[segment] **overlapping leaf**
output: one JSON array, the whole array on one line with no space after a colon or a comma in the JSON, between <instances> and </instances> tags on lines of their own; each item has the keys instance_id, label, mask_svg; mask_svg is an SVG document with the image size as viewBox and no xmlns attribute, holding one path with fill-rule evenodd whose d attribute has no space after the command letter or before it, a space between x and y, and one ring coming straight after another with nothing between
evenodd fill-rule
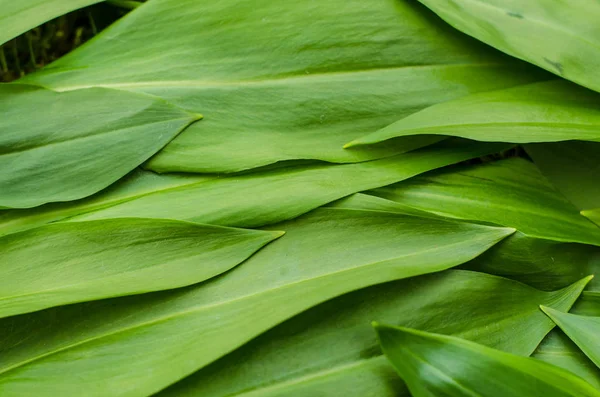
<instances>
[{"instance_id":1,"label":"overlapping leaf","mask_svg":"<svg viewBox=\"0 0 600 397\"><path fill-rule=\"evenodd\" d=\"M399 374L407 384L413 397L458 396L456 397L482 395L493 397L546 395L560 397L564 396L581 397L600 396L600 392L582 379L563 369L534 359L517 356L459 338L425 332L407 328L376 324L375 327L383 350Z\"/></svg>"},{"instance_id":2,"label":"overlapping leaf","mask_svg":"<svg viewBox=\"0 0 600 397\"><path fill-rule=\"evenodd\" d=\"M101 88L93 88L64 93L58 93L42 88L24 85L0 85L0 207L27 208L50 202L74 200L89 196L108 186L128 173L152 156L199 116L180 109L160 99L124 91Z\"/></svg>"},{"instance_id":3,"label":"overlapping leaf","mask_svg":"<svg viewBox=\"0 0 600 397\"><path fill-rule=\"evenodd\" d=\"M343 163L386 157L437 141L440 137L416 137L373 147L351 150L341 149L344 143L390 124L401 117L434 104L472 93L509 87L548 78L543 73L502 55L440 23L439 19L420 5L407 1L377 0L366 3L356 0L274 2L270 0L223 0L214 3L191 0L150 1L127 16L96 38L93 42L58 61L41 72L27 77L25 81L59 90L74 90L95 85L151 93L205 116L204 122L190 127L150 162L149 167L156 171L217 172L237 171L285 160L314 159Z\"/></svg>"},{"instance_id":4,"label":"overlapping leaf","mask_svg":"<svg viewBox=\"0 0 600 397\"><path fill-rule=\"evenodd\" d=\"M600 83L597 78L597 72L600 68L600 59L598 55L600 48L600 33L597 28L600 18L600 3L593 1L583 1L571 4L568 8L563 0L554 0L520 1L516 0L419 0L456 28L504 52L537 65L563 77L600 92Z\"/></svg>"},{"instance_id":5,"label":"overlapping leaf","mask_svg":"<svg viewBox=\"0 0 600 397\"><path fill-rule=\"evenodd\" d=\"M21 0L17 1L11 0L0 0L0 28L0 45L29 30L45 22L69 12L92 4L101 2L103 0Z\"/></svg>"},{"instance_id":6,"label":"overlapping leaf","mask_svg":"<svg viewBox=\"0 0 600 397\"><path fill-rule=\"evenodd\" d=\"M18 314L71 303L180 287L200 282L231 269L272 240L279 237L282 233L238 229L165 220L133 219L117 219L113 220L55 224L7 236L0 238L0 264L0 317Z\"/></svg>"},{"instance_id":7,"label":"overlapping leaf","mask_svg":"<svg viewBox=\"0 0 600 397\"><path fill-rule=\"evenodd\" d=\"M380 285L352 293L323 304L262 335L245 346L162 392L158 396L264 397L325 395L396 397L408 395L408 391L382 355L370 325L373 319L462 337L515 354L528 356L552 326L538 309L539 302L551 302L554 307L566 309L574 302L585 284L584 280L558 292L541 292L514 281L474 272L450 271Z\"/></svg>"},{"instance_id":8,"label":"overlapping leaf","mask_svg":"<svg viewBox=\"0 0 600 397\"><path fill-rule=\"evenodd\" d=\"M359 191L387 185L439 167L502 150L508 146L501 144L481 144L448 140L437 145L390 158L357 164L339 165L322 165L287 167L269 171L214 179L209 176L165 177L146 174L143 179L124 182L111 193L68 205L53 205L27 211L14 211L0 215L0 234L5 234L70 217L72 221L126 217L141 217L174 219L241 227L254 227L274 223L293 218L329 202Z\"/></svg>"},{"instance_id":9,"label":"overlapping leaf","mask_svg":"<svg viewBox=\"0 0 600 397\"><path fill-rule=\"evenodd\" d=\"M495 91L475 94L432 106L402 119L380 130L348 143L347 148L381 142L392 138L418 136L422 134L458 136L475 140L523 143L564 141L569 140L600 140L600 94L561 80L554 80Z\"/></svg>"},{"instance_id":10,"label":"overlapping leaf","mask_svg":"<svg viewBox=\"0 0 600 397\"><path fill-rule=\"evenodd\" d=\"M34 394L41 397L73 394L85 387L88 396L144 396L159 390L214 361L275 325L317 304L345 293L379 283L447 269L471 259L514 231L510 229L448 222L380 212L337 209L320 209L300 218L276 226L287 234L261 250L242 265L220 277L190 288L64 307L34 314L8 318L0 323L2 338L0 350L0 394L7 397Z\"/></svg>"}]
</instances>

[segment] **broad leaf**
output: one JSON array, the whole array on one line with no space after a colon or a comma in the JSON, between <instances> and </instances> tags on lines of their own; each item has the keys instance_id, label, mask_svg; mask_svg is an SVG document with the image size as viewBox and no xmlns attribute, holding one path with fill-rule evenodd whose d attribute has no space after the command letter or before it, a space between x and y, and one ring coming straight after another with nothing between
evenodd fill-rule
<instances>
[{"instance_id":1,"label":"broad leaf","mask_svg":"<svg viewBox=\"0 0 600 397\"><path fill-rule=\"evenodd\" d=\"M152 1L129 14L89 43L36 74L26 77L25 81L62 91L94 86L101 86L144 92L162 97L184 108L204 114L205 121L188 129L150 161L149 168L162 172L232 172L286 160L315 159L339 163L356 162L389 156L434 142L440 137L416 137L370 148L343 151L343 143L383 127L420 109L471 93L504 88L545 79L545 74L488 48L448 27L424 7L411 1L385 0L346 0L275 2L268 0L222 0L215 2L188 0Z\"/></svg>"},{"instance_id":2,"label":"broad leaf","mask_svg":"<svg viewBox=\"0 0 600 397\"><path fill-rule=\"evenodd\" d=\"M52 203L29 209L15 209L0 211L0 236L33 228L111 206L127 201L136 199L148 194L193 184L198 184L213 179L214 175L184 174L156 174L152 172L137 169L109 187L98 193L83 199L64 203Z\"/></svg>"},{"instance_id":3,"label":"broad leaf","mask_svg":"<svg viewBox=\"0 0 600 397\"><path fill-rule=\"evenodd\" d=\"M0 45L41 24L64 14L89 5L101 2L103 0L0 0L0 32Z\"/></svg>"},{"instance_id":4,"label":"broad leaf","mask_svg":"<svg viewBox=\"0 0 600 397\"><path fill-rule=\"evenodd\" d=\"M515 228L527 236L565 242L573 242L600 245L600 229L580 214L578 210L549 184L534 165L524 159L510 158L504 160L471 166L460 166L424 175L390 186L375 190L372 194L421 210L448 217L474 221L487 222Z\"/></svg>"},{"instance_id":5,"label":"broad leaf","mask_svg":"<svg viewBox=\"0 0 600 397\"><path fill-rule=\"evenodd\" d=\"M535 359L518 356L455 337L430 333L402 327L374 324L382 349L408 387L413 397L462 396L484 396L489 397L524 396L585 397L600 396L600 392L580 378L565 370Z\"/></svg>"},{"instance_id":6,"label":"broad leaf","mask_svg":"<svg viewBox=\"0 0 600 397\"><path fill-rule=\"evenodd\" d=\"M537 144L525 145L526 152L534 161L537 166L553 185L581 210L587 210L600 207L600 185L598 181L600 173L600 142L585 142L571 141L571 142Z\"/></svg>"},{"instance_id":7,"label":"broad leaf","mask_svg":"<svg viewBox=\"0 0 600 397\"><path fill-rule=\"evenodd\" d=\"M561 0L419 0L456 28L504 52L537 65L567 79L571 80L600 92L600 83L597 78L597 72L600 68L600 60L598 53L600 46L600 33L597 28L600 17L600 3L593 1L583 1L571 4L567 9Z\"/></svg>"},{"instance_id":8,"label":"broad leaf","mask_svg":"<svg viewBox=\"0 0 600 397\"><path fill-rule=\"evenodd\" d=\"M583 352L600 368L600 317L584 316L562 312L548 307L542 306L542 310L551 318L572 341L576 343Z\"/></svg>"},{"instance_id":9,"label":"broad leaf","mask_svg":"<svg viewBox=\"0 0 600 397\"><path fill-rule=\"evenodd\" d=\"M82 215L69 219L73 221L127 217L165 218L240 227L256 227L291 219L327 203L356 192L386 185L403 180L433 169L489 153L493 153L507 147L501 144L478 144L450 141L391 158L356 164L340 165L319 165L282 168L260 173L252 173L207 181L203 179L194 184L166 189Z\"/></svg>"},{"instance_id":10,"label":"broad leaf","mask_svg":"<svg viewBox=\"0 0 600 397\"><path fill-rule=\"evenodd\" d=\"M189 124L200 117L178 108L160 99L124 91L101 88L84 89L67 93L58 93L42 88L24 85L5 84L0 86L0 207L27 208L50 202L75 200L94 194L124 176L157 152Z\"/></svg>"},{"instance_id":11,"label":"broad leaf","mask_svg":"<svg viewBox=\"0 0 600 397\"><path fill-rule=\"evenodd\" d=\"M286 322L161 393L160 397L210 396L214 397L337 396L362 397L369 395L380 397L408 396L408 391L382 355L370 325L372 319L459 336L496 348L525 356L529 355L552 326L551 321L544 321L537 305L541 302L550 302L555 307L567 308L575 301L586 281L579 282L563 290L554 292L541 292L514 281L474 272L450 271L380 285L352 293L323 304Z\"/></svg>"},{"instance_id":12,"label":"broad leaf","mask_svg":"<svg viewBox=\"0 0 600 397\"><path fill-rule=\"evenodd\" d=\"M200 282L231 269L283 233L238 229L165 220L135 219L118 219L113 220L55 224L7 236L1 238L0 266L0 318L65 304L180 287Z\"/></svg>"},{"instance_id":13,"label":"broad leaf","mask_svg":"<svg viewBox=\"0 0 600 397\"><path fill-rule=\"evenodd\" d=\"M600 104L600 94L588 90L565 81L554 81L531 84L502 90L469 95L455 100L435 105L404 118L380 130L348 143L345 147L352 147L380 142L393 138L420 135L440 135L457 136L474 140L522 143L563 141L570 140L600 140Z\"/></svg>"},{"instance_id":14,"label":"broad leaf","mask_svg":"<svg viewBox=\"0 0 600 397\"><path fill-rule=\"evenodd\" d=\"M474 258L514 230L432 220L380 212L336 209L320 209L308 215L276 226L287 234L261 250L242 265L206 283L184 289L70 306L7 319L0 323L0 393L3 397L28 395L45 396L70 395L84 389L89 396L144 396L157 391L214 361L279 323L317 304L345 293L379 283L447 269Z\"/></svg>"}]
</instances>

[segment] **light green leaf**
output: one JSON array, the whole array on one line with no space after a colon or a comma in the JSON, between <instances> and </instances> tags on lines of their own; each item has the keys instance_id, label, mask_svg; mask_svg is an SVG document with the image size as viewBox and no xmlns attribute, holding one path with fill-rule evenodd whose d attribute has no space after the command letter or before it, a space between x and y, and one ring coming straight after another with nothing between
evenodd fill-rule
<instances>
[{"instance_id":1,"label":"light green leaf","mask_svg":"<svg viewBox=\"0 0 600 397\"><path fill-rule=\"evenodd\" d=\"M0 323L0 394L4 397L29 395L44 396L69 395L85 389L88 396L145 396L161 389L223 356L270 328L319 303L351 291L379 283L447 269L473 258L514 231L509 229L448 222L380 212L336 209L319 209L305 216L276 226L287 234L261 250L242 265L223 275L200 285L178 290L82 304L6 319Z\"/></svg>"},{"instance_id":2,"label":"light green leaf","mask_svg":"<svg viewBox=\"0 0 600 397\"><path fill-rule=\"evenodd\" d=\"M581 212L584 216L588 218L593 222L600 226L600 207L596 209L586 210Z\"/></svg>"},{"instance_id":3,"label":"light green leaf","mask_svg":"<svg viewBox=\"0 0 600 397\"><path fill-rule=\"evenodd\" d=\"M563 0L532 0L528 1L510 0L419 0L454 27L508 54L527 61L589 88L600 91L600 83L597 78L597 72L600 68L600 59L598 55L600 48L600 33L597 28L600 17L600 3L593 1L580 1L567 8Z\"/></svg>"},{"instance_id":4,"label":"light green leaf","mask_svg":"<svg viewBox=\"0 0 600 397\"><path fill-rule=\"evenodd\" d=\"M138 198L148 194L183 186L199 183L213 179L214 175L190 174L156 174L152 172L137 169L128 175L112 185L98 193L80 200L62 203L52 203L29 209L13 209L0 211L0 236L33 228L111 206Z\"/></svg>"},{"instance_id":5,"label":"light green leaf","mask_svg":"<svg viewBox=\"0 0 600 397\"><path fill-rule=\"evenodd\" d=\"M164 98L186 109L203 114L207 119L188 129L151 160L148 166L155 171L226 172L238 171L286 160L315 159L338 163L357 162L390 156L438 141L440 137L413 137L377 147L346 150L342 148L344 143L390 124L399 118L434 104L472 93L509 87L548 78L544 73L496 52L448 27L424 7L411 1L385 0L346 0L274 2L270 0L221 0L217 2L200 2L196 0L164 0L149 2L126 16L86 45L54 63L42 71L26 77L25 81L62 91L97 86L144 92Z\"/></svg>"},{"instance_id":6,"label":"light green leaf","mask_svg":"<svg viewBox=\"0 0 600 397\"><path fill-rule=\"evenodd\" d=\"M600 245L600 229L579 214L578 210L549 184L534 165L524 159L510 158L504 160L476 165L459 166L416 177L400 183L375 190L371 193L416 209L451 218L491 223L515 228L527 236L563 242L573 242Z\"/></svg>"},{"instance_id":7,"label":"light green leaf","mask_svg":"<svg viewBox=\"0 0 600 397\"><path fill-rule=\"evenodd\" d=\"M600 117L599 94L565 81L554 81L537 83L496 91L475 94L432 106L402 119L380 130L348 143L345 147L350 147L378 143L392 138L413 136L423 134L457 136L474 140L522 143L563 141L570 140L600 140Z\"/></svg>"},{"instance_id":8,"label":"light green leaf","mask_svg":"<svg viewBox=\"0 0 600 397\"><path fill-rule=\"evenodd\" d=\"M118 219L114 220L54 224L0 238L0 264L0 317L30 312L58 305L181 287L203 281L231 269L283 233L238 229L166 220L136 219Z\"/></svg>"},{"instance_id":9,"label":"light green leaf","mask_svg":"<svg viewBox=\"0 0 600 397\"><path fill-rule=\"evenodd\" d=\"M464 396L474 397L478 396L495 397L518 396L552 396L593 397L600 396L600 392L580 378L565 370L535 359L518 356L455 337L430 333L402 327L374 324L382 349L408 387L413 397Z\"/></svg>"},{"instance_id":10,"label":"light green leaf","mask_svg":"<svg viewBox=\"0 0 600 397\"><path fill-rule=\"evenodd\" d=\"M85 89L66 93L58 93L42 88L23 85L0 85L0 207L28 208L50 202L75 200L91 195L108 186L134 169L158 151L189 124L200 117L178 108L160 99L119 90L100 88Z\"/></svg>"},{"instance_id":11,"label":"light green leaf","mask_svg":"<svg viewBox=\"0 0 600 397\"><path fill-rule=\"evenodd\" d=\"M570 142L535 144L525 145L525 149L540 170L558 190L562 193L580 210L586 210L600 207L600 184L597 179L600 174L600 142L586 142L572 141Z\"/></svg>"},{"instance_id":12,"label":"light green leaf","mask_svg":"<svg viewBox=\"0 0 600 397\"><path fill-rule=\"evenodd\" d=\"M390 158L356 164L340 165L319 165L281 168L262 173L251 173L206 181L147 194L138 198L71 218L72 221L128 217L164 218L240 227L256 227L291 219L327 203L356 192L386 185L403 180L433 169L501 150L507 146L500 144L482 144L447 140L433 146Z\"/></svg>"},{"instance_id":13,"label":"light green leaf","mask_svg":"<svg viewBox=\"0 0 600 397\"><path fill-rule=\"evenodd\" d=\"M542 305L541 308L561 329L572 341L576 343L583 352L600 368L600 317L584 316L562 312Z\"/></svg>"},{"instance_id":14,"label":"light green leaf","mask_svg":"<svg viewBox=\"0 0 600 397\"><path fill-rule=\"evenodd\" d=\"M160 393L156 397L185 397L200 396L223 397L289 397L306 396L391 397L408 396L408 391L382 355L369 323L375 318L381 321L459 336L496 348L525 356L529 355L552 326L551 321L544 321L538 307L539 302L546 302L567 311L587 282L583 280L561 291L541 292L514 281L475 272L449 270L445 272L380 285L358 291L325 303L282 324L200 371Z\"/></svg>"},{"instance_id":15,"label":"light green leaf","mask_svg":"<svg viewBox=\"0 0 600 397\"><path fill-rule=\"evenodd\" d=\"M67 13L102 1L103 0L0 0L0 32L0 45L39 25L52 19Z\"/></svg>"},{"instance_id":16,"label":"light green leaf","mask_svg":"<svg viewBox=\"0 0 600 397\"><path fill-rule=\"evenodd\" d=\"M536 350L533 357L564 368L578 375L600 390L600 369L582 352L580 348L565 335L561 329L557 327L548 335ZM600 294L597 292L584 291L571 310L572 313L587 316L600 316ZM569 309L558 309L566 311Z\"/></svg>"}]
</instances>

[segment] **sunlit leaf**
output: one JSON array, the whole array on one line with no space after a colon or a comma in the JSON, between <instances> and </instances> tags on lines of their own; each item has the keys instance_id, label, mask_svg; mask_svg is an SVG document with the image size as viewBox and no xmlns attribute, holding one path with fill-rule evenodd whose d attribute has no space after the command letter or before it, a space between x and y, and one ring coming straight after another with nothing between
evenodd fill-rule
<instances>
[{"instance_id":1,"label":"sunlit leaf","mask_svg":"<svg viewBox=\"0 0 600 397\"><path fill-rule=\"evenodd\" d=\"M600 396L600 392L582 379L563 369L532 358L521 357L456 337L430 333L402 327L374 324L383 351L401 377L407 384L413 397L462 396L487 396L492 397L545 395L554 397L565 396L581 397L586 396Z\"/></svg>"}]
</instances>

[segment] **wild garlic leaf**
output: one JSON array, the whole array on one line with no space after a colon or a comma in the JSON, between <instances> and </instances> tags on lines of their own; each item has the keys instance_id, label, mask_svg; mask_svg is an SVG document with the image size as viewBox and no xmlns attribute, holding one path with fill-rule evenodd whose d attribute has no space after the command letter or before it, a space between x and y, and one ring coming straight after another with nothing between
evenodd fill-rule
<instances>
[{"instance_id":1,"label":"wild garlic leaf","mask_svg":"<svg viewBox=\"0 0 600 397\"><path fill-rule=\"evenodd\" d=\"M67 201L84 198L98 192L120 179L156 153L191 123L201 117L169 104L164 100L145 95L103 88L84 89L66 93L58 93L44 88L18 84L2 84L0 88L0 207L29 208L50 202Z\"/></svg>"},{"instance_id":2,"label":"wild garlic leaf","mask_svg":"<svg viewBox=\"0 0 600 397\"><path fill-rule=\"evenodd\" d=\"M582 379L563 369L532 358L518 356L455 337L421 331L409 328L378 324L374 324L382 349L400 376L407 384L413 397L432 397L445 396L468 397L481 396L492 397L544 395L556 397L595 397L600 396L600 392Z\"/></svg>"},{"instance_id":3,"label":"wild garlic leaf","mask_svg":"<svg viewBox=\"0 0 600 397\"><path fill-rule=\"evenodd\" d=\"M0 238L0 318L66 304L119 296L136 294L191 285L213 277L236 266L282 233L229 228L168 220L125 218L121 219L73 223L53 224Z\"/></svg>"}]
</instances>

